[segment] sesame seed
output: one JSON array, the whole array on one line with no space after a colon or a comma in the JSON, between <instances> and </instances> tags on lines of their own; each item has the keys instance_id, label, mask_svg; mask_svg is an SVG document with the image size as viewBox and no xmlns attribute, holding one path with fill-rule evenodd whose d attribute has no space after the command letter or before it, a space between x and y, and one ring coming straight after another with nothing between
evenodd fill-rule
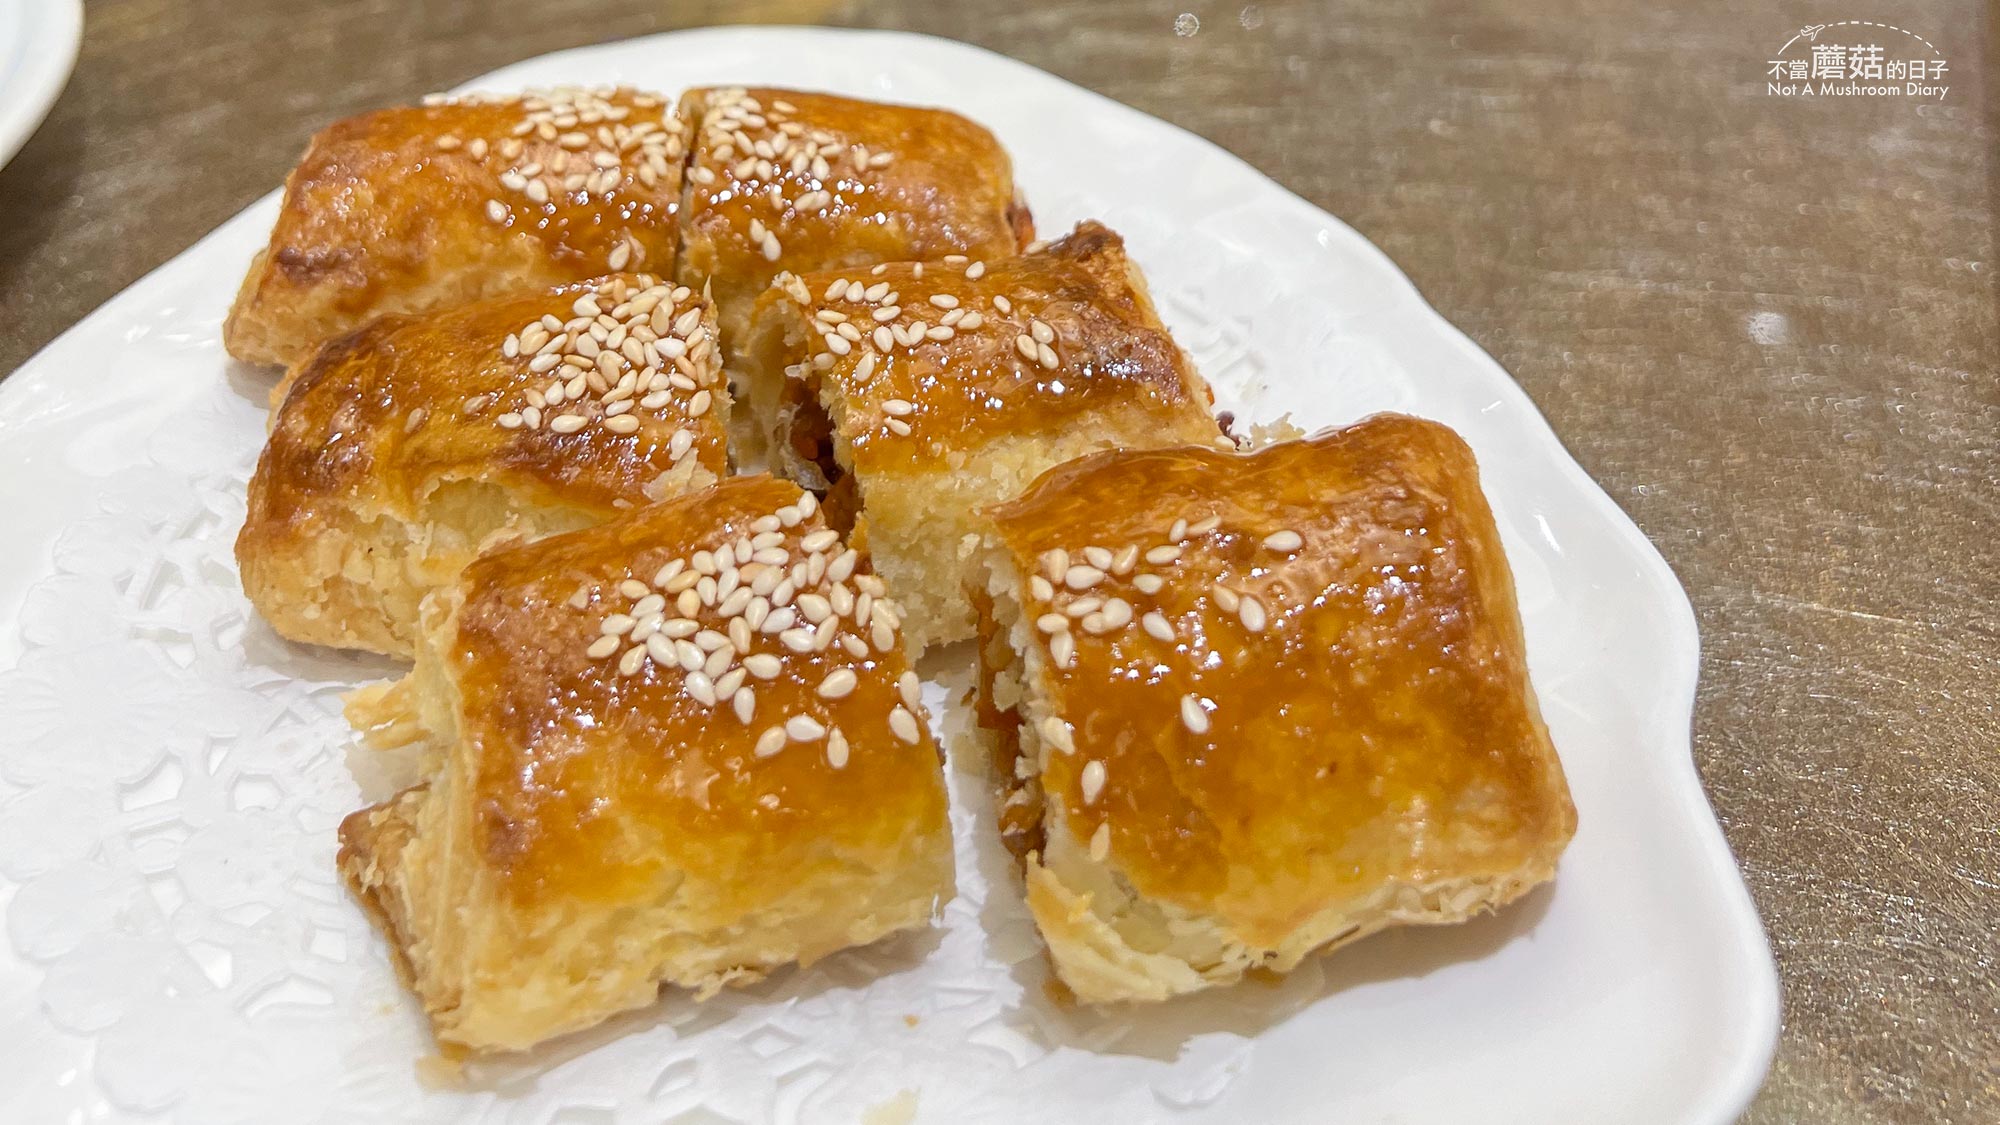
<instances>
[{"instance_id":1,"label":"sesame seed","mask_svg":"<svg viewBox=\"0 0 2000 1125\"><path fill-rule=\"evenodd\" d=\"M1253 596L1244 596L1241 601L1239 609L1239 617L1244 627L1251 632L1262 632L1267 624L1266 612L1261 602Z\"/></svg>"},{"instance_id":2,"label":"sesame seed","mask_svg":"<svg viewBox=\"0 0 2000 1125\"><path fill-rule=\"evenodd\" d=\"M1047 344L1038 344L1036 358L1041 367L1052 370L1058 367L1060 362L1056 352Z\"/></svg>"},{"instance_id":3,"label":"sesame seed","mask_svg":"<svg viewBox=\"0 0 2000 1125\"><path fill-rule=\"evenodd\" d=\"M1075 642L1068 630L1052 636L1050 643L1051 656L1059 668L1067 669L1073 663L1075 655Z\"/></svg>"},{"instance_id":4,"label":"sesame seed","mask_svg":"<svg viewBox=\"0 0 2000 1125\"><path fill-rule=\"evenodd\" d=\"M946 309L956 309L959 303L956 297L940 293L929 296L929 303L937 308Z\"/></svg>"},{"instance_id":5,"label":"sesame seed","mask_svg":"<svg viewBox=\"0 0 2000 1125\"><path fill-rule=\"evenodd\" d=\"M1064 631L1068 628L1068 618L1060 613L1048 613L1038 618L1036 622L1037 627L1042 633L1052 634Z\"/></svg>"},{"instance_id":6,"label":"sesame seed","mask_svg":"<svg viewBox=\"0 0 2000 1125\"><path fill-rule=\"evenodd\" d=\"M1052 715L1043 717L1037 728L1045 742L1064 753L1074 753L1075 749L1070 725L1058 717Z\"/></svg>"},{"instance_id":7,"label":"sesame seed","mask_svg":"<svg viewBox=\"0 0 2000 1125\"><path fill-rule=\"evenodd\" d=\"M747 726L753 720L755 704L754 693L747 685L740 688L733 694L731 702L734 713L741 723Z\"/></svg>"},{"instance_id":8,"label":"sesame seed","mask_svg":"<svg viewBox=\"0 0 2000 1125\"><path fill-rule=\"evenodd\" d=\"M817 741L825 736L826 729L821 723L809 716L803 715L796 715L786 720L783 729L784 734L791 740L801 742Z\"/></svg>"},{"instance_id":9,"label":"sesame seed","mask_svg":"<svg viewBox=\"0 0 2000 1125\"><path fill-rule=\"evenodd\" d=\"M844 734L837 726L828 731L826 753L829 766L835 769L842 769L849 759L849 744Z\"/></svg>"},{"instance_id":10,"label":"sesame seed","mask_svg":"<svg viewBox=\"0 0 2000 1125\"><path fill-rule=\"evenodd\" d=\"M1181 548L1177 545L1154 546L1145 553L1145 561L1153 565L1162 565L1176 561L1181 553Z\"/></svg>"},{"instance_id":11,"label":"sesame seed","mask_svg":"<svg viewBox=\"0 0 2000 1125\"><path fill-rule=\"evenodd\" d=\"M497 200L490 199L485 202L485 213L489 220L496 223L504 223L508 217L508 209Z\"/></svg>"},{"instance_id":12,"label":"sesame seed","mask_svg":"<svg viewBox=\"0 0 2000 1125\"><path fill-rule=\"evenodd\" d=\"M1150 611L1141 618L1141 625L1147 633L1160 641L1171 643L1176 639L1171 625L1163 614L1156 611Z\"/></svg>"},{"instance_id":13,"label":"sesame seed","mask_svg":"<svg viewBox=\"0 0 2000 1125\"><path fill-rule=\"evenodd\" d=\"M1089 854L1092 861L1101 863L1107 858L1110 844L1109 823L1105 822L1099 824L1091 836L1089 844Z\"/></svg>"},{"instance_id":14,"label":"sesame seed","mask_svg":"<svg viewBox=\"0 0 2000 1125\"><path fill-rule=\"evenodd\" d=\"M618 666L620 674L624 676L630 676L636 674L644 662L647 651L644 645L640 645L627 650L621 659Z\"/></svg>"},{"instance_id":15,"label":"sesame seed","mask_svg":"<svg viewBox=\"0 0 2000 1125\"><path fill-rule=\"evenodd\" d=\"M1131 622L1133 615L1132 606L1121 598L1113 597L1105 602L1103 614L1109 628L1114 629L1122 628Z\"/></svg>"},{"instance_id":16,"label":"sesame seed","mask_svg":"<svg viewBox=\"0 0 2000 1125\"><path fill-rule=\"evenodd\" d=\"M1181 697L1180 704L1181 719L1187 729L1196 734L1206 734L1210 728L1209 716L1201 698L1193 694L1186 694Z\"/></svg>"},{"instance_id":17,"label":"sesame seed","mask_svg":"<svg viewBox=\"0 0 2000 1125\"><path fill-rule=\"evenodd\" d=\"M1114 557L1111 551L1101 546L1093 545L1084 548L1082 553L1090 565L1107 572L1111 569Z\"/></svg>"},{"instance_id":18,"label":"sesame seed","mask_svg":"<svg viewBox=\"0 0 2000 1125\"><path fill-rule=\"evenodd\" d=\"M803 549L809 552L821 552L827 550L838 542L839 538L838 532L831 529L821 529L806 536L800 541Z\"/></svg>"},{"instance_id":19,"label":"sesame seed","mask_svg":"<svg viewBox=\"0 0 2000 1125\"><path fill-rule=\"evenodd\" d=\"M969 280L976 280L985 273L986 267L984 261L976 261L967 267L964 276Z\"/></svg>"},{"instance_id":20,"label":"sesame seed","mask_svg":"<svg viewBox=\"0 0 2000 1125\"><path fill-rule=\"evenodd\" d=\"M565 413L556 417L550 421L549 428L554 432L567 434L575 432L583 428L586 423L586 419L579 415Z\"/></svg>"},{"instance_id":21,"label":"sesame seed","mask_svg":"<svg viewBox=\"0 0 2000 1125\"><path fill-rule=\"evenodd\" d=\"M1302 536L1298 533L1289 529L1285 529L1271 534L1263 540L1263 544L1267 549L1280 552L1290 552L1297 551L1303 544Z\"/></svg>"},{"instance_id":22,"label":"sesame seed","mask_svg":"<svg viewBox=\"0 0 2000 1125\"><path fill-rule=\"evenodd\" d=\"M602 424L609 431L620 434L629 434L637 431L640 427L640 419L631 413L622 413L615 416L605 418Z\"/></svg>"},{"instance_id":23,"label":"sesame seed","mask_svg":"<svg viewBox=\"0 0 2000 1125\"><path fill-rule=\"evenodd\" d=\"M1167 537L1172 541L1178 543L1186 539L1189 529L1188 521L1184 518L1175 519Z\"/></svg>"},{"instance_id":24,"label":"sesame seed","mask_svg":"<svg viewBox=\"0 0 2000 1125\"><path fill-rule=\"evenodd\" d=\"M1049 580L1039 575L1035 575L1030 577L1030 591L1037 600L1046 602L1052 600L1054 596L1054 588Z\"/></svg>"},{"instance_id":25,"label":"sesame seed","mask_svg":"<svg viewBox=\"0 0 2000 1125\"><path fill-rule=\"evenodd\" d=\"M826 620L833 612L830 602L826 597L811 593L805 593L797 596L795 603L800 613L810 622L817 624Z\"/></svg>"},{"instance_id":26,"label":"sesame seed","mask_svg":"<svg viewBox=\"0 0 2000 1125\"><path fill-rule=\"evenodd\" d=\"M1071 566L1064 572L1063 580L1066 587L1075 591L1085 590L1095 585L1105 577L1104 572L1095 567L1081 564Z\"/></svg>"},{"instance_id":27,"label":"sesame seed","mask_svg":"<svg viewBox=\"0 0 2000 1125\"><path fill-rule=\"evenodd\" d=\"M743 667L738 666L728 670L720 677L714 680L715 694L719 700L730 700L744 683L747 673Z\"/></svg>"},{"instance_id":28,"label":"sesame seed","mask_svg":"<svg viewBox=\"0 0 2000 1125\"><path fill-rule=\"evenodd\" d=\"M828 699L837 699L845 697L853 691L857 683L857 676L851 669L841 668L829 673L817 687L816 692L820 697Z\"/></svg>"},{"instance_id":29,"label":"sesame seed","mask_svg":"<svg viewBox=\"0 0 2000 1125\"><path fill-rule=\"evenodd\" d=\"M1240 607L1242 597L1234 590L1218 583L1213 588L1213 595L1216 602L1225 612L1236 613Z\"/></svg>"},{"instance_id":30,"label":"sesame seed","mask_svg":"<svg viewBox=\"0 0 2000 1125\"><path fill-rule=\"evenodd\" d=\"M1094 804L1103 791L1107 778L1107 770L1102 761L1093 760L1085 764L1081 772L1080 781L1081 796L1085 805Z\"/></svg>"},{"instance_id":31,"label":"sesame seed","mask_svg":"<svg viewBox=\"0 0 2000 1125\"><path fill-rule=\"evenodd\" d=\"M590 644L586 650L588 656L594 659L600 659L608 657L618 650L620 646L620 640L617 636L605 635Z\"/></svg>"},{"instance_id":32,"label":"sesame seed","mask_svg":"<svg viewBox=\"0 0 2000 1125\"><path fill-rule=\"evenodd\" d=\"M1041 344L1053 343L1056 337L1052 328L1039 319L1030 319L1030 334L1034 342Z\"/></svg>"},{"instance_id":33,"label":"sesame seed","mask_svg":"<svg viewBox=\"0 0 2000 1125\"><path fill-rule=\"evenodd\" d=\"M702 705L712 707L719 701L713 680L703 671L696 671L687 674L683 682L683 688L686 694Z\"/></svg>"},{"instance_id":34,"label":"sesame seed","mask_svg":"<svg viewBox=\"0 0 2000 1125\"><path fill-rule=\"evenodd\" d=\"M897 686L899 694L907 707L914 712L921 709L921 683L914 672L907 670L898 677Z\"/></svg>"},{"instance_id":35,"label":"sesame seed","mask_svg":"<svg viewBox=\"0 0 2000 1125\"><path fill-rule=\"evenodd\" d=\"M765 730L759 737L754 747L754 755L759 758L769 758L782 750L787 742L787 732L783 726L773 726Z\"/></svg>"},{"instance_id":36,"label":"sesame seed","mask_svg":"<svg viewBox=\"0 0 2000 1125\"><path fill-rule=\"evenodd\" d=\"M920 726L912 712L908 709L899 705L891 710L889 716L889 725L894 735L906 743L917 744L921 737Z\"/></svg>"},{"instance_id":37,"label":"sesame seed","mask_svg":"<svg viewBox=\"0 0 2000 1125\"><path fill-rule=\"evenodd\" d=\"M915 411L915 405L906 400L893 398L884 401L882 407L885 413L891 416L898 417L908 416Z\"/></svg>"}]
</instances>

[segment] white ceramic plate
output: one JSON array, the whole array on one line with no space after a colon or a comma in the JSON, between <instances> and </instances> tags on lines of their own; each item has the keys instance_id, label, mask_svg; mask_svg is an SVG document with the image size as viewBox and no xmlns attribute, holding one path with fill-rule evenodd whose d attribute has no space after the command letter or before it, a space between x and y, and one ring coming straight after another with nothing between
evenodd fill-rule
<instances>
[{"instance_id":1,"label":"white ceramic plate","mask_svg":"<svg viewBox=\"0 0 2000 1125\"><path fill-rule=\"evenodd\" d=\"M550 55L493 74L478 87L625 82L670 92L698 82L771 82L956 108L990 125L1009 148L1044 231L1095 215L1125 233L1173 328L1231 408L1254 420L1288 412L1311 429L1393 407L1454 425L1476 449L1519 581L1534 676L1581 815L1557 883L1499 915L1456 928L1388 933L1307 965L1280 984L1249 984L1134 1013L1064 1010L1044 998L1044 964L974 771L953 769L962 889L941 931L850 953L698 1006L684 995L449 1090L426 1082L416 1062L432 1048L373 931L333 875L334 824L384 787L336 714L339 691L394 671L386 662L289 647L256 620L239 592L230 550L263 429L267 376L225 359L218 329L237 282L277 209L268 197L78 325L0 387L0 889L8 939L0 945L0 1120L159 1116L191 1121L349 1119L852 1121L903 1096L925 1121L1706 1122L1729 1120L1754 1092L1773 1048L1777 1011L1774 971L1753 909L1696 779L1688 740L1698 646L1689 604L1658 554L1570 458L1509 376L1427 306L1391 263L1353 231L1204 141L1016 62L959 44L905 34L719 28ZM944 712L947 683L926 690Z\"/></svg>"},{"instance_id":2,"label":"white ceramic plate","mask_svg":"<svg viewBox=\"0 0 2000 1125\"><path fill-rule=\"evenodd\" d=\"M68 79L77 58L83 19L82 0L0 0L0 166L4 166L18 151L45 116Z\"/></svg>"}]
</instances>

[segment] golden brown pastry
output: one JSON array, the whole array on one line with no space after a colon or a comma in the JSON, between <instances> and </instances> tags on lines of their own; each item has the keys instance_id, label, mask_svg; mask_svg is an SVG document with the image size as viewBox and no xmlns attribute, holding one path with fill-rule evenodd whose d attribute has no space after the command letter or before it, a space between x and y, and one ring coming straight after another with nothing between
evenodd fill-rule
<instances>
[{"instance_id":1,"label":"golden brown pastry","mask_svg":"<svg viewBox=\"0 0 2000 1125\"><path fill-rule=\"evenodd\" d=\"M426 317L390 316L323 347L289 374L270 436L249 487L247 515L235 549L246 594L279 633L296 640L407 656L414 645L419 602L497 537L534 537L595 524L626 509L712 483L726 471L726 420L730 403L715 343L712 308L698 295L642 276L620 276L519 297L497 298Z\"/></svg>"},{"instance_id":2,"label":"golden brown pastry","mask_svg":"<svg viewBox=\"0 0 2000 1125\"><path fill-rule=\"evenodd\" d=\"M1394 925L1455 922L1510 901L1549 877L1574 829L1575 813L1529 681L1511 574L1469 450L1446 426L1384 414L1339 431L1242 455L1199 448L1095 454L1048 471L1018 500L998 506L971 582L982 604L981 722L1001 744L1004 837L1024 861L1028 900L1061 980L1084 1001L1155 1000L1235 980L1254 966L1287 972L1309 953Z\"/></svg>"},{"instance_id":3,"label":"golden brown pastry","mask_svg":"<svg viewBox=\"0 0 2000 1125\"><path fill-rule=\"evenodd\" d=\"M1010 256L1034 238L1031 217L1016 197L1010 159L987 129L948 111L765 88L706 88L685 93L680 113L694 131L678 278L698 291L709 285L718 306L725 347L734 355L757 297L783 270L793 273L960 255L987 260Z\"/></svg>"},{"instance_id":4,"label":"golden brown pastry","mask_svg":"<svg viewBox=\"0 0 2000 1125\"><path fill-rule=\"evenodd\" d=\"M561 88L517 95L434 98L419 106L387 109L340 121L315 136L288 182L269 244L254 260L224 328L229 354L256 363L293 364L319 342L344 333L381 314L422 312L489 296L512 295L625 270L672 276L686 147L685 130L665 98L632 90Z\"/></svg>"},{"instance_id":5,"label":"golden brown pastry","mask_svg":"<svg viewBox=\"0 0 2000 1125\"><path fill-rule=\"evenodd\" d=\"M431 768L428 781L343 823L338 867L385 931L442 1044L468 1051L516 1050L652 1002L663 982L710 993L929 921L952 892L952 852L941 763L898 640L894 606L864 556L826 527L808 493L768 477L741 477L595 528L487 554L425 603L423 640L413 672L394 687L358 694L348 713L379 745L420 741Z\"/></svg>"},{"instance_id":6,"label":"golden brown pastry","mask_svg":"<svg viewBox=\"0 0 2000 1125\"><path fill-rule=\"evenodd\" d=\"M776 432L773 467L827 494L837 523L854 511L886 579L904 594L911 650L972 636L972 618L959 583L965 539L975 530L977 508L1015 495L1044 469L1087 452L1219 440L1208 388L1159 321L1142 278L1115 234L1093 222L1043 250L1013 259L888 265L787 277L763 296L743 361L753 414Z\"/></svg>"}]
</instances>

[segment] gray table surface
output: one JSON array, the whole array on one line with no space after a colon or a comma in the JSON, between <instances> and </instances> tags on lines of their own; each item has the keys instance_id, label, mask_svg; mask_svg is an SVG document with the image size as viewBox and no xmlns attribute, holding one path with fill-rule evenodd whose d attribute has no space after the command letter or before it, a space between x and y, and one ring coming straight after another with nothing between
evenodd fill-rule
<instances>
[{"instance_id":1,"label":"gray table surface","mask_svg":"<svg viewBox=\"0 0 2000 1125\"><path fill-rule=\"evenodd\" d=\"M48 122L0 177L0 371L10 371L76 320L279 182L309 134L336 116L413 97L541 51L701 23L765 21L899 27L962 38L1015 56L1212 138L1357 227L1404 266L1428 299L1516 375L1578 458L1660 547L1690 591L1705 641L1694 738L1699 767L1769 929L1784 982L1785 1024L1777 1060L1750 1121L2000 1121L2000 717L2000 550L2000 319L1995 292L1996 98L1983 66L1996 47L1992 10L1966 0L1844 6L1569 0L1547 3L1103 2L950 5L936 1L671 3L610 0L301 3L297 0L92 0L80 65ZM1799 26L1836 18L1893 20L1927 37L1950 62L1943 102L1768 96L1764 63ZM1200 21L1194 35L1175 34L1182 12Z\"/></svg>"}]
</instances>

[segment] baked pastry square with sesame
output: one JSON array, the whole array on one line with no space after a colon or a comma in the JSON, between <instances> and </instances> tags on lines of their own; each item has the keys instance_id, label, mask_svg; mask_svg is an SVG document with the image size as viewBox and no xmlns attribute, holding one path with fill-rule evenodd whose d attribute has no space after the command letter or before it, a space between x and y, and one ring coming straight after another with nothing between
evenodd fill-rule
<instances>
[{"instance_id":1,"label":"baked pastry square with sesame","mask_svg":"<svg viewBox=\"0 0 2000 1125\"><path fill-rule=\"evenodd\" d=\"M713 483L727 471L726 422L730 402L716 347L712 308L697 295L642 275L621 275L526 296L487 300L429 316L389 316L323 347L287 375L268 441L249 486L246 520L235 547L245 593L276 630L289 639L407 656L414 646L420 601L498 537L534 537L592 525L628 509Z\"/></svg>"},{"instance_id":2,"label":"baked pastry square with sesame","mask_svg":"<svg viewBox=\"0 0 2000 1125\"><path fill-rule=\"evenodd\" d=\"M862 266L888 261L933 260L952 254L987 259L1011 256L1035 237L1029 212L1017 198L1009 155L986 129L952 112L770 88L702 88L685 93L680 111L693 133L678 278L698 291L708 286L718 304L725 345L733 357L748 323L754 301L779 273Z\"/></svg>"},{"instance_id":3,"label":"baked pastry square with sesame","mask_svg":"<svg viewBox=\"0 0 2000 1125\"><path fill-rule=\"evenodd\" d=\"M1045 469L1090 451L1220 441L1209 389L1160 322L1141 276L1115 233L1093 222L1039 251L1011 259L906 263L789 277L764 295L745 359L751 412L775 432L773 467L810 487L825 489L836 524L851 518L908 608L911 649L972 636L972 617L959 580L979 507L1012 497Z\"/></svg>"},{"instance_id":4,"label":"baked pastry square with sesame","mask_svg":"<svg viewBox=\"0 0 2000 1125\"><path fill-rule=\"evenodd\" d=\"M238 360L274 364L293 364L317 343L356 328L378 314L433 310L480 298L523 293L627 270L672 276L686 151L685 131L667 99L634 90L561 88L504 96L435 97L418 106L386 109L339 121L315 136L288 180L269 244L255 257L224 327L224 346Z\"/></svg>"},{"instance_id":5,"label":"baked pastry square with sesame","mask_svg":"<svg viewBox=\"0 0 2000 1125\"><path fill-rule=\"evenodd\" d=\"M1156 1000L1233 981L1254 967L1287 972L1309 954L1393 925L1453 923L1509 902L1550 877L1575 827L1574 807L1530 685L1512 577L1468 447L1446 426L1385 414L1343 430L1240 455L1199 448L1095 454L1049 471L1018 499L996 508L973 581L982 606L980 722L998 741L1003 788L1002 834L1024 863L1028 900L1061 981L1084 1001Z\"/></svg>"},{"instance_id":6,"label":"baked pastry square with sesame","mask_svg":"<svg viewBox=\"0 0 2000 1125\"><path fill-rule=\"evenodd\" d=\"M429 780L344 822L338 867L387 935L440 1043L460 1051L516 1050L651 1003L664 983L701 994L929 923L953 892L953 861L941 761L899 641L895 604L861 552L844 544L797 487L759 475L674 499L610 524L484 555L425 604L423 638L413 673L394 685L357 694L348 713L377 746L419 742L431 767Z\"/></svg>"}]
</instances>

